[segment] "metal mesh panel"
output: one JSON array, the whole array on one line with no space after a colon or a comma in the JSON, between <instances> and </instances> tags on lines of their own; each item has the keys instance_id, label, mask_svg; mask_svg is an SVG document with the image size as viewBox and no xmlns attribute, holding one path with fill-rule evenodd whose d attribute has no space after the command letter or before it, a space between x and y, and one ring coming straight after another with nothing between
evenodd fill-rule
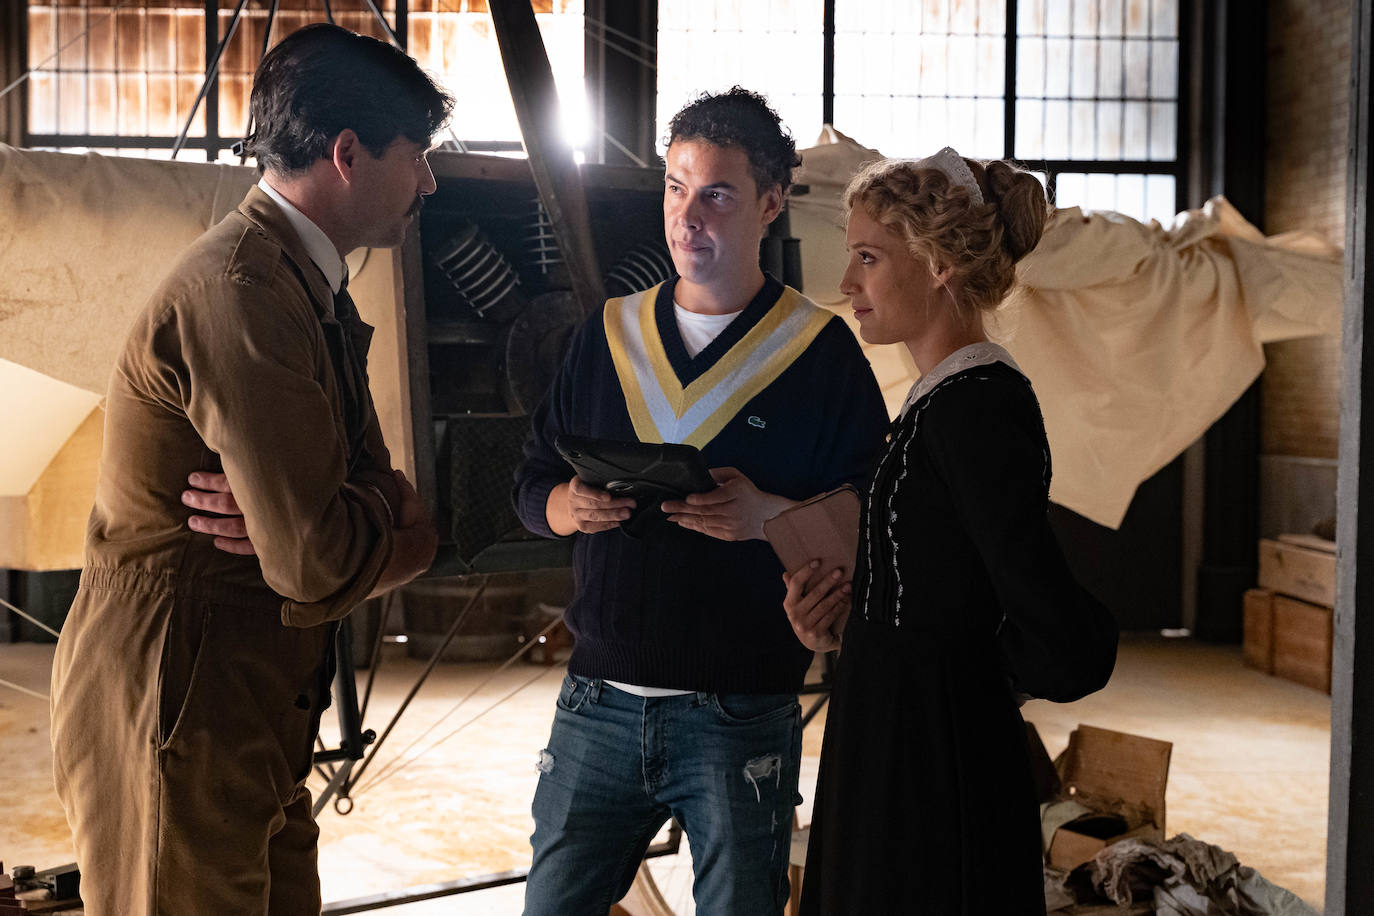
<instances>
[{"instance_id":1,"label":"metal mesh panel","mask_svg":"<svg viewBox=\"0 0 1374 916\"><path fill-rule=\"evenodd\" d=\"M447 503L452 512L450 530L460 558L468 564L484 549L501 540L533 538L524 529L514 511L511 496L514 472L522 457L522 448L531 428L528 417L502 418L458 418L448 420L445 437L449 464Z\"/></svg>"}]
</instances>

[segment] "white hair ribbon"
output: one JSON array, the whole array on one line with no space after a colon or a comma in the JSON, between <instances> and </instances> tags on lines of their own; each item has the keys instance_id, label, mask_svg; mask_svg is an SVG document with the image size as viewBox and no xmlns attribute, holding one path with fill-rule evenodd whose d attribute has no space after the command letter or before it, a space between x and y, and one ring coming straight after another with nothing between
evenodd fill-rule
<instances>
[{"instance_id":1,"label":"white hair ribbon","mask_svg":"<svg viewBox=\"0 0 1374 916\"><path fill-rule=\"evenodd\" d=\"M978 182L963 157L950 147L946 146L934 155L915 161L915 167L934 169L943 172L953 185L967 188L974 205L982 205L984 201Z\"/></svg>"}]
</instances>

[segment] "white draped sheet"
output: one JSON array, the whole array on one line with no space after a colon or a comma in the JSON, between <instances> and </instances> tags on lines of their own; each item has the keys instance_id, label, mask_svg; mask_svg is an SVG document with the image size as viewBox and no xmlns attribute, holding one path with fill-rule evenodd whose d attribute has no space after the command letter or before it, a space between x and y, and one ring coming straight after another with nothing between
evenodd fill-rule
<instances>
[{"instance_id":1,"label":"white draped sheet","mask_svg":"<svg viewBox=\"0 0 1374 916\"><path fill-rule=\"evenodd\" d=\"M80 566L86 521L93 498L101 425L98 405L130 324L172 264L193 240L238 205L256 177L255 169L214 164L66 154L0 146L0 413L8 456L0 460L0 568L53 569ZM408 467L408 382L401 377L393 260L389 251L358 252L350 259L354 280L349 286L365 319L377 326L371 357L374 399L398 467Z\"/></svg>"},{"instance_id":2,"label":"white draped sheet","mask_svg":"<svg viewBox=\"0 0 1374 916\"><path fill-rule=\"evenodd\" d=\"M1114 214L1059 210L1037 249L1019 268L1027 293L998 323L998 335L1033 381L1041 400L1055 462L1053 499L1103 525L1118 526L1138 484L1178 455L1231 405L1263 368L1262 342L1339 332L1342 284L1339 251L1302 234L1265 238L1219 198L1163 227ZM12 456L0 469L0 567L39 569L77 566L93 484L99 425L91 420L129 323L171 263L193 239L238 204L254 177L254 170L228 166L39 152L0 146L0 407ZM811 192L792 201L792 232L802 239L806 295L852 319L837 286L845 264L840 191L859 164L878 155L831 131L824 144L806 151L798 178ZM399 346L393 258L378 250L351 286L366 318L379 327L371 358L374 393L387 435L409 465L407 383ZM864 346L894 413L916 372L903 347Z\"/></svg>"},{"instance_id":3,"label":"white draped sheet","mask_svg":"<svg viewBox=\"0 0 1374 916\"><path fill-rule=\"evenodd\" d=\"M1234 403L1264 368L1263 342L1340 332L1343 285L1340 251L1311 234L1295 233L1266 238L1221 197L1177 216L1170 228L1117 214L1068 208L1055 212L1038 247L1017 266L1021 288L999 312L990 328L1033 382L1041 403L1054 461L1053 500L1104 526L1119 527L1138 485L1178 456ZM792 233L803 240L804 291L815 301L838 309L853 322L838 286L844 267L841 191L859 165L879 156L828 127L819 146L802 151L803 165L796 179L811 189L792 203ZM903 347L863 345L894 413L917 371Z\"/></svg>"}]
</instances>

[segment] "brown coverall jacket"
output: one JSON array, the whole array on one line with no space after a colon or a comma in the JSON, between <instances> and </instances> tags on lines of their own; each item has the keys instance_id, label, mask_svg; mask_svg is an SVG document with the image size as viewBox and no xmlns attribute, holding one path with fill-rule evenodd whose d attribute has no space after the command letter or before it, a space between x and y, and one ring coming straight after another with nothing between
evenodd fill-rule
<instances>
[{"instance_id":1,"label":"brown coverall jacket","mask_svg":"<svg viewBox=\"0 0 1374 916\"><path fill-rule=\"evenodd\" d=\"M378 489L396 506L396 489L366 383L365 356L371 330L354 316L343 329L332 315L332 291L275 202L254 187L239 208L191 245L135 322L109 385L102 460L80 588L59 640L52 678L52 727L56 786L73 830L89 916L318 914L321 907L316 861L317 830L304 784L322 711L329 701L334 624L373 589L391 553L391 525ZM259 556L243 558L214 549L211 536L190 531L180 497L190 471L222 469L228 478Z\"/></svg>"}]
</instances>

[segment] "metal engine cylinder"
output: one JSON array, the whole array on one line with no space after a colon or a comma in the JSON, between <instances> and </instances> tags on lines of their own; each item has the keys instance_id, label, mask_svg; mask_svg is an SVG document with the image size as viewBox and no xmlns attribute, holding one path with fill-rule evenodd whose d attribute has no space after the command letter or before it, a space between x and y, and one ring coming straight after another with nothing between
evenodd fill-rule
<instances>
[{"instance_id":1,"label":"metal engine cylinder","mask_svg":"<svg viewBox=\"0 0 1374 916\"><path fill-rule=\"evenodd\" d=\"M675 270L668 249L662 242L655 241L640 245L629 252L608 271L604 278L607 295L611 297L622 296L652 287L670 278Z\"/></svg>"},{"instance_id":2,"label":"metal engine cylinder","mask_svg":"<svg viewBox=\"0 0 1374 916\"><path fill-rule=\"evenodd\" d=\"M515 271L500 252L488 241L475 223L465 223L450 239L438 247L433 254L434 261L473 312L480 317L498 322L509 320L522 310L525 303Z\"/></svg>"}]
</instances>

